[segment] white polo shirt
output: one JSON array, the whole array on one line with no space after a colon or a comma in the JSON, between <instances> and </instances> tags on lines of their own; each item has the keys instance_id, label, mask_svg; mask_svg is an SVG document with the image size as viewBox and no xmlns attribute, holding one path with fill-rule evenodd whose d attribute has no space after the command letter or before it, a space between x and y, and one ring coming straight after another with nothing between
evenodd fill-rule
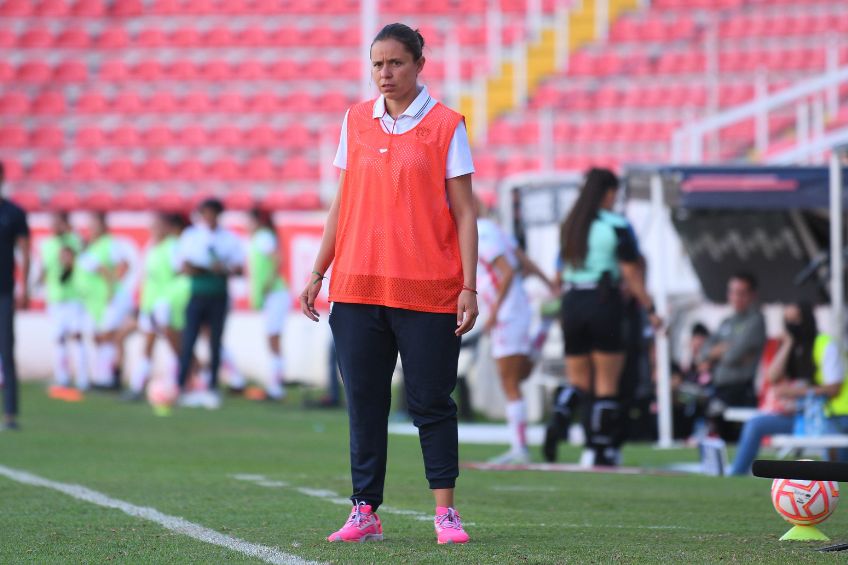
<instances>
[{"instance_id":1,"label":"white polo shirt","mask_svg":"<svg viewBox=\"0 0 848 565\"><path fill-rule=\"evenodd\" d=\"M437 104L437 100L431 97L426 86L422 86L420 92L412 103L394 120L386 111L384 95L380 95L375 101L373 109L373 118L379 120L383 130L387 133L399 135L407 132L419 124L427 114ZM449 148L447 156L446 179L454 178L475 172L465 125L461 120L455 130ZM347 125L348 113L346 112L342 126L339 144L333 165L345 171L347 167Z\"/></svg>"},{"instance_id":2,"label":"white polo shirt","mask_svg":"<svg viewBox=\"0 0 848 565\"><path fill-rule=\"evenodd\" d=\"M179 271L186 262L196 267L203 268L210 268L213 262L217 260L230 268L243 266L245 254L241 240L232 232L220 226L213 231L203 223L200 222L186 229L180 237L175 255L175 268Z\"/></svg>"}]
</instances>

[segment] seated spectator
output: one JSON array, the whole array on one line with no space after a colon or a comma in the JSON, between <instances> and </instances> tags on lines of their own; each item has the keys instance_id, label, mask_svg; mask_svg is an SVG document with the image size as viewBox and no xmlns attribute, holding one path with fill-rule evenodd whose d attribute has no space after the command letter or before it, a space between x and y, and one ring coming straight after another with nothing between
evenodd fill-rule
<instances>
[{"instance_id":1,"label":"seated spectator","mask_svg":"<svg viewBox=\"0 0 848 565\"><path fill-rule=\"evenodd\" d=\"M710 382L710 373L700 371L697 360L699 353L710 336L710 332L704 324L697 322L692 327L689 345L689 357L688 364L672 362L673 418L673 428L676 439L687 439L695 433L698 421L703 417L703 405L706 395L705 391Z\"/></svg>"},{"instance_id":2,"label":"seated spectator","mask_svg":"<svg viewBox=\"0 0 848 565\"><path fill-rule=\"evenodd\" d=\"M736 430L725 422L721 416L725 408L733 406L756 406L757 401L754 386L755 377L766 340L765 320L756 301L757 282L752 274L739 273L731 277L728 284L728 301L734 313L722 322L716 332L705 343L698 357L700 372L710 372L710 400L706 415L711 418L716 432L726 441L735 439Z\"/></svg>"},{"instance_id":3,"label":"seated spectator","mask_svg":"<svg viewBox=\"0 0 848 565\"><path fill-rule=\"evenodd\" d=\"M780 346L766 373L766 377L771 385L765 400L762 412L744 424L735 459L729 471L730 475L748 475L763 438L775 434L792 434L796 410L797 398L812 390L822 393L820 388L814 386L816 374L823 371L823 367L817 365L817 360L821 363L823 359L816 359L814 354L816 343L827 336L819 336L812 307L808 304L791 304L784 308L785 333L780 337Z\"/></svg>"}]
</instances>

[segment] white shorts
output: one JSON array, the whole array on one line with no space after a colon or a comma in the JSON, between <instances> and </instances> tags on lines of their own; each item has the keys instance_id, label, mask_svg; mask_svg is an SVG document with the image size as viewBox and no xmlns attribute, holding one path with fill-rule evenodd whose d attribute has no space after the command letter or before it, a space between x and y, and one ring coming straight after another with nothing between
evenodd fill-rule
<instances>
[{"instance_id":1,"label":"white shorts","mask_svg":"<svg viewBox=\"0 0 848 565\"><path fill-rule=\"evenodd\" d=\"M276 290L267 295L264 303L263 312L265 318L266 330L268 336L276 336L282 334L286 319L290 309L290 301L288 292L285 290Z\"/></svg>"},{"instance_id":2,"label":"white shorts","mask_svg":"<svg viewBox=\"0 0 848 565\"><path fill-rule=\"evenodd\" d=\"M85 316L85 311L82 303L77 301L65 301L67 302L49 303L47 308L53 330L54 338L59 339L68 337L72 335L81 333Z\"/></svg>"},{"instance_id":3,"label":"white shorts","mask_svg":"<svg viewBox=\"0 0 848 565\"><path fill-rule=\"evenodd\" d=\"M139 330L143 333L150 334L158 334L162 332L171 325L171 304L166 300L155 303L149 312L139 312L138 323Z\"/></svg>"},{"instance_id":4,"label":"white shorts","mask_svg":"<svg viewBox=\"0 0 848 565\"><path fill-rule=\"evenodd\" d=\"M92 328L95 333L103 333L115 331L120 328L125 320L132 314L133 308L133 301L132 296L127 290L120 290L112 299L108 305L100 323L92 323Z\"/></svg>"},{"instance_id":5,"label":"white shorts","mask_svg":"<svg viewBox=\"0 0 848 565\"><path fill-rule=\"evenodd\" d=\"M492 355L494 359L517 355L530 355L531 351L531 338L530 334L531 315L515 316L508 320L504 321L499 321L491 333L491 343Z\"/></svg>"}]
</instances>

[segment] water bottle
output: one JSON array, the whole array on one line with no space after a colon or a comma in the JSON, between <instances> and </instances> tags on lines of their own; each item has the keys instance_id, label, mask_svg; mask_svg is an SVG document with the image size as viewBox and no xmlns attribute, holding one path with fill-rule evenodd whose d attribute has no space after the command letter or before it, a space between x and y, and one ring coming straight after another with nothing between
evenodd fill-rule
<instances>
[{"instance_id":1,"label":"water bottle","mask_svg":"<svg viewBox=\"0 0 848 565\"><path fill-rule=\"evenodd\" d=\"M797 403L796 413L793 424L793 435L797 437L803 436L806 434L805 425L805 403L803 399Z\"/></svg>"},{"instance_id":2,"label":"water bottle","mask_svg":"<svg viewBox=\"0 0 848 565\"><path fill-rule=\"evenodd\" d=\"M822 396L816 396L814 399L813 404L812 425L813 429L810 435L817 436L824 435L825 431L824 406L824 402Z\"/></svg>"}]
</instances>

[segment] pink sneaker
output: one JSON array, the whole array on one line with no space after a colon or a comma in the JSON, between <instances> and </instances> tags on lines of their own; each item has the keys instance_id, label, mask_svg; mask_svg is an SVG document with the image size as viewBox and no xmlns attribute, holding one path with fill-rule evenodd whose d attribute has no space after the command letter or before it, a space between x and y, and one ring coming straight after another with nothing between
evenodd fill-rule
<instances>
[{"instance_id":1,"label":"pink sneaker","mask_svg":"<svg viewBox=\"0 0 848 565\"><path fill-rule=\"evenodd\" d=\"M383 541L382 527L380 519L376 513L372 512L372 506L360 503L353 506L350 516L344 526L338 531L330 535L327 540L331 542L352 542Z\"/></svg>"},{"instance_id":2,"label":"pink sneaker","mask_svg":"<svg viewBox=\"0 0 848 565\"><path fill-rule=\"evenodd\" d=\"M438 544L463 544L469 542L469 536L463 529L459 513L453 508L437 507L434 521L435 529L437 536Z\"/></svg>"}]
</instances>

